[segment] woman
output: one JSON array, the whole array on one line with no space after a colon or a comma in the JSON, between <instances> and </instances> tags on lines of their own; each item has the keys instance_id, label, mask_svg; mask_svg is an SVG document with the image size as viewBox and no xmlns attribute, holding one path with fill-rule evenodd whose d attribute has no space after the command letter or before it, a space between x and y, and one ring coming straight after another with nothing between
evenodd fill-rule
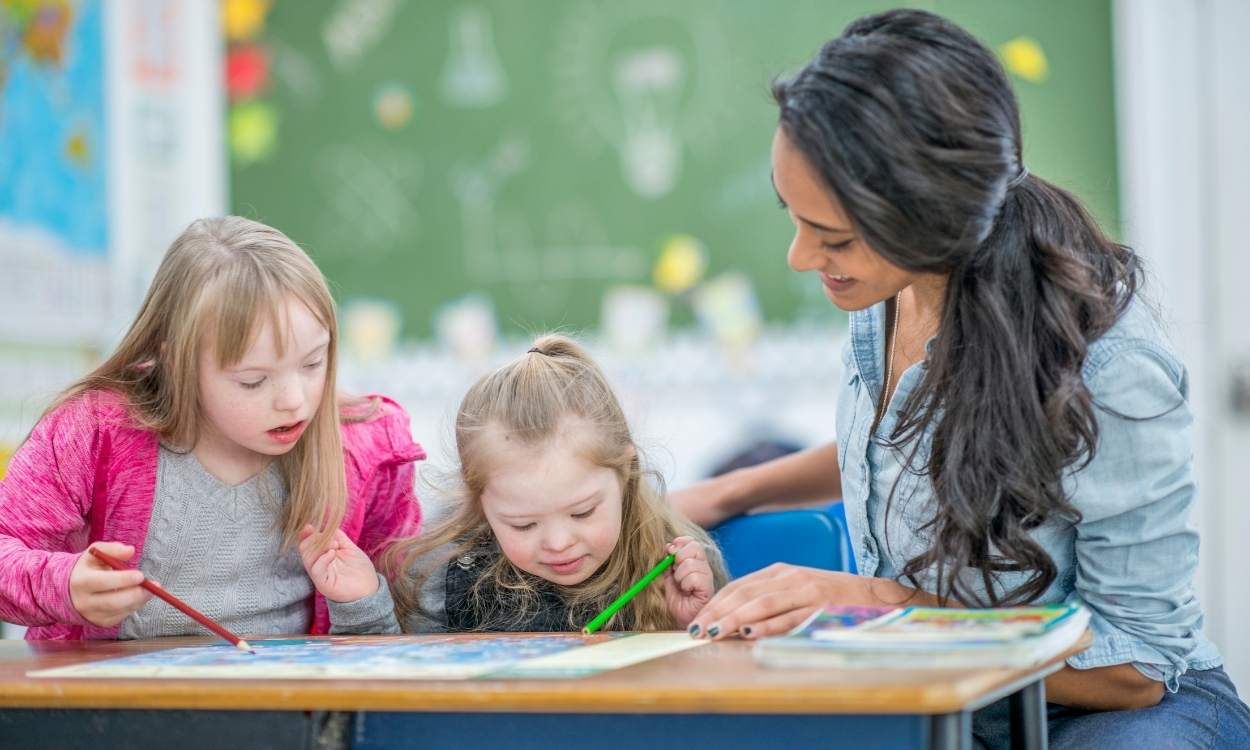
<instances>
[{"instance_id":1,"label":"woman","mask_svg":"<svg viewBox=\"0 0 1250 750\"><path fill-rule=\"evenodd\" d=\"M1134 252L1107 239L1074 197L1025 169L1015 97L994 55L960 28L931 13L907 10L866 17L852 24L796 76L773 86L781 117L772 148L773 184L797 229L787 257L793 270L815 272L831 302L852 314L837 413L837 443L717 478L679 493L674 502L704 524L779 499L844 498L860 576L779 565L732 583L710 601L689 628L696 637L763 637L790 629L821 604L989 606L1080 601L1092 611L1095 643L1047 681L1054 747L1147 735L1159 742L1204 731L1209 744L1250 745L1250 714L1222 669L1219 652L1201 633L1202 613L1191 586L1199 539L1185 524L1195 494L1185 371L1139 294L1141 267ZM1007 741L1001 708L978 715L976 736L992 745Z\"/></svg>"}]
</instances>

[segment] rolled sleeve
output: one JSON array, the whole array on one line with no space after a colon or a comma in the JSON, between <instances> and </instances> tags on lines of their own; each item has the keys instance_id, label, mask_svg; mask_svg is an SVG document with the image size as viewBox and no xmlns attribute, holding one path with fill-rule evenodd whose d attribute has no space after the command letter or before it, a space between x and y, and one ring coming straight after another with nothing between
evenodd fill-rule
<instances>
[{"instance_id":1,"label":"rolled sleeve","mask_svg":"<svg viewBox=\"0 0 1250 750\"><path fill-rule=\"evenodd\" d=\"M1091 611L1095 645L1067 661L1078 670L1130 662L1147 677L1164 682L1171 691L1178 689L1178 679L1188 668L1208 668L1219 663L1218 653L1201 637L1202 611L1191 586L1198 559L1199 537L1187 522L1195 494L1191 431L1192 417L1186 401L1186 378L1182 367L1167 352L1145 341L1115 351L1087 381L1094 396L1099 430L1097 449L1091 462L1071 475L1070 499L1083 515L1074 532L1075 578L1071 601L1083 602Z\"/></svg>"}]
</instances>

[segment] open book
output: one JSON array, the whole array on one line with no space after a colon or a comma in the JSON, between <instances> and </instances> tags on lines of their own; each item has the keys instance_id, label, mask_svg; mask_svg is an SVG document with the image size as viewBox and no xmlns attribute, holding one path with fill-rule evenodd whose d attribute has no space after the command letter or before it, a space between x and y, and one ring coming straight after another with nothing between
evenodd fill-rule
<instances>
[{"instance_id":1,"label":"open book","mask_svg":"<svg viewBox=\"0 0 1250 750\"><path fill-rule=\"evenodd\" d=\"M889 609L853 607L826 607L813 615L787 635L759 640L754 647L754 658L763 665L785 667L901 668L1024 667L1044 661L1064 651L1079 639L1088 625L1089 611L1078 605L1047 606L991 609L930 608L916 607Z\"/></svg>"}]
</instances>

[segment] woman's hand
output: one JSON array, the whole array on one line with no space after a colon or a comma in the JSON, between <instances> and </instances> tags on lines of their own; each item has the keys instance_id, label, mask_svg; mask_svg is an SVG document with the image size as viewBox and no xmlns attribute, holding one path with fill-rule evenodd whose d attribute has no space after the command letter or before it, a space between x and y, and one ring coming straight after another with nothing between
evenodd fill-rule
<instances>
[{"instance_id":1,"label":"woman's hand","mask_svg":"<svg viewBox=\"0 0 1250 750\"><path fill-rule=\"evenodd\" d=\"M145 577L138 569L122 571L115 570L84 550L70 572L69 586L72 605L85 620L99 627L111 627L118 624L149 601L153 595L140 586ZM133 546L112 542L97 542L90 546L123 561L131 559L135 551Z\"/></svg>"},{"instance_id":2,"label":"woman's hand","mask_svg":"<svg viewBox=\"0 0 1250 750\"><path fill-rule=\"evenodd\" d=\"M665 600L679 627L684 629L713 596L714 590L713 574L703 545L688 536L680 536L668 545L667 550L675 556L674 564L663 575Z\"/></svg>"},{"instance_id":3,"label":"woman's hand","mask_svg":"<svg viewBox=\"0 0 1250 750\"><path fill-rule=\"evenodd\" d=\"M818 608L825 605L860 606L895 606L914 596L912 590L894 581L778 563L732 582L720 591L695 618L689 628L691 636L718 639L738 633L745 638L753 639L785 633L800 624Z\"/></svg>"},{"instance_id":4,"label":"woman's hand","mask_svg":"<svg viewBox=\"0 0 1250 750\"><path fill-rule=\"evenodd\" d=\"M318 591L328 599L340 603L353 601L372 594L378 590L377 575L371 559L340 530L336 530L328 548L319 553L313 545L315 531L311 525L306 525L300 533L299 551L305 568Z\"/></svg>"}]
</instances>

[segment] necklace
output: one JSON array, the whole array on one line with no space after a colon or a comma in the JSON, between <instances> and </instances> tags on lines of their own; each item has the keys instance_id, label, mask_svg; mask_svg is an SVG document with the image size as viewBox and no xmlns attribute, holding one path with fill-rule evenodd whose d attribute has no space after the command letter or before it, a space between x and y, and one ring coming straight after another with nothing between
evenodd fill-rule
<instances>
[{"instance_id":1,"label":"necklace","mask_svg":"<svg viewBox=\"0 0 1250 750\"><path fill-rule=\"evenodd\" d=\"M901 291L895 295L895 304L894 315L892 326L890 346L886 357L886 375L876 421L878 425L883 418L891 395L892 374L895 357L895 349L897 341L901 301Z\"/></svg>"}]
</instances>

